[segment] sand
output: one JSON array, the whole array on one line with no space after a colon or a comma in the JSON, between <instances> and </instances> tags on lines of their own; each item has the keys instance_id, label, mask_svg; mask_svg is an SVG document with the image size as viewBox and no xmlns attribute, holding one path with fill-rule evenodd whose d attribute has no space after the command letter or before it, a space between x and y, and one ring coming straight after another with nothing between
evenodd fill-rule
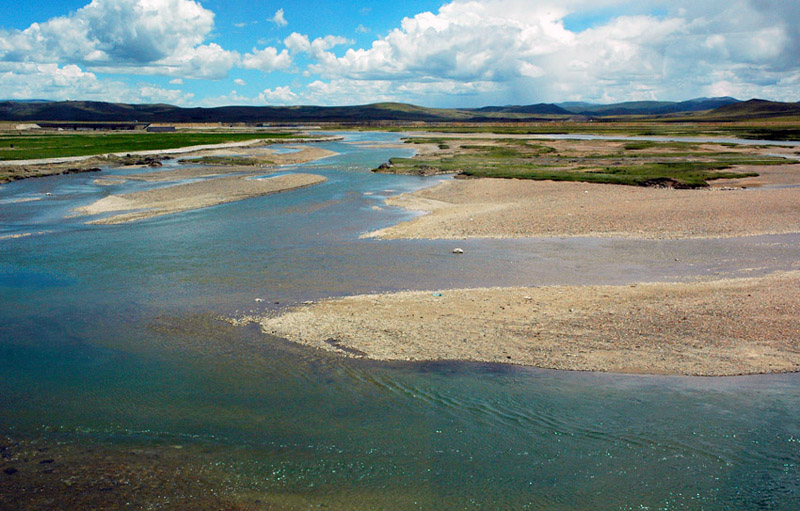
<instances>
[{"instance_id":1,"label":"sand","mask_svg":"<svg viewBox=\"0 0 800 511\"><path fill-rule=\"evenodd\" d=\"M253 167L215 166L213 167L192 167L141 173L137 174L117 175L112 175L101 178L95 180L94 183L103 186L115 185L127 181L160 182L165 182L214 177L230 174L253 173Z\"/></svg>"},{"instance_id":2,"label":"sand","mask_svg":"<svg viewBox=\"0 0 800 511\"><path fill-rule=\"evenodd\" d=\"M390 239L409 238L415 239L428 238L455 239L482 237L490 238L591 236L597 237L661 239L690 238L712 238L800 232L800 173L795 165L759 167L759 178L718 182L708 189L686 190L565 182L495 179L452 179L432 188L389 198L386 204L428 213L411 221L369 233L364 236ZM756 188L740 187L764 185Z\"/></svg>"},{"instance_id":3,"label":"sand","mask_svg":"<svg viewBox=\"0 0 800 511\"><path fill-rule=\"evenodd\" d=\"M231 321L237 324L257 321L266 333L347 356L360 356L383 360L463 360L516 364L554 369L632 373L699 375L730 375L800 371L800 271L755 278L677 283L654 283L620 286L555 286L551 287L467 289L355 296L328 300L261 317L246 317Z\"/></svg>"},{"instance_id":4,"label":"sand","mask_svg":"<svg viewBox=\"0 0 800 511\"><path fill-rule=\"evenodd\" d=\"M90 224L116 224L130 222L178 212L192 210L295 189L325 182L326 178L318 175L299 173L282 175L268 178L255 178L249 175L218 178L121 195L111 195L86 206L73 210L79 215L93 215L125 211L123 213L91 221Z\"/></svg>"}]
</instances>

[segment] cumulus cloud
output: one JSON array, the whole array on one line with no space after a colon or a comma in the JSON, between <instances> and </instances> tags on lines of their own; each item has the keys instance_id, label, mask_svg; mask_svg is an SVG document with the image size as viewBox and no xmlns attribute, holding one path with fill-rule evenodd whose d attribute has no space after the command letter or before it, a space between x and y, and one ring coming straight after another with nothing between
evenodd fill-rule
<instances>
[{"instance_id":1,"label":"cumulus cloud","mask_svg":"<svg viewBox=\"0 0 800 511\"><path fill-rule=\"evenodd\" d=\"M169 102L179 104L190 104L193 98L193 94L171 89L166 89L149 83L141 83L133 88L122 82L111 80L101 80L93 73L84 71L74 64L62 66L46 63L14 62L16 63L0 62L0 88L5 96L12 99L45 98L57 100L91 100L142 103Z\"/></svg>"},{"instance_id":2,"label":"cumulus cloud","mask_svg":"<svg viewBox=\"0 0 800 511\"><path fill-rule=\"evenodd\" d=\"M284 15L284 10L281 8L276 11L273 17L268 20L273 23L279 27L283 27L289 24Z\"/></svg>"},{"instance_id":3,"label":"cumulus cloud","mask_svg":"<svg viewBox=\"0 0 800 511\"><path fill-rule=\"evenodd\" d=\"M800 36L795 28L800 21L800 4L769 0L733 0L723 5L713 2L672 3L644 0L635 5L617 0L542 0L534 3L524 0L456 0L441 7L437 13L425 12L403 20L400 26L365 49L350 48L339 58L322 45L311 51L309 38L294 33L284 42L291 52L305 51L314 61L306 71L332 81L431 83L492 83L504 90L507 101L583 99L610 101L632 99L681 98L691 95L710 94L717 90L774 91L777 99L797 96L790 86L792 74L800 68ZM570 31L564 24L569 15L602 9L622 13L583 31Z\"/></svg>"},{"instance_id":4,"label":"cumulus cloud","mask_svg":"<svg viewBox=\"0 0 800 511\"><path fill-rule=\"evenodd\" d=\"M265 89L258 97L259 102L271 104L289 104L297 100L298 96L287 86L280 86L273 89Z\"/></svg>"},{"instance_id":5,"label":"cumulus cloud","mask_svg":"<svg viewBox=\"0 0 800 511\"><path fill-rule=\"evenodd\" d=\"M42 23L35 23L24 30L0 30L0 60L16 62L67 63L80 65L93 69L107 68L136 73L178 74L200 78L221 79L238 60L236 53L226 51L216 44L203 44L214 26L214 14L193 0L94 0L89 4L68 16L54 18Z\"/></svg>"},{"instance_id":6,"label":"cumulus cloud","mask_svg":"<svg viewBox=\"0 0 800 511\"><path fill-rule=\"evenodd\" d=\"M258 47L241 55L212 41L215 15L197 0L95 0L71 14L36 23L23 30L0 30L0 60L4 95L23 94L29 76L34 97L130 97L134 93L121 82L99 80L95 73L156 74L183 79L223 79L233 67L271 72L302 73L309 85L271 88L252 98L231 94L198 101L202 103L225 101L252 104L300 102L334 104L397 100L444 106L583 100L607 102L642 99L682 99L694 96L734 95L743 99L754 96L797 101L800 81L800 3L781 0L678 1L638 0L452 0L435 12L425 12L403 19L399 26L363 48L353 47L354 42L341 36L292 33L280 43L258 42ZM150 96L186 101L177 91L147 87ZM268 20L280 27L288 25L282 8ZM356 32L363 35L367 29L360 24ZM64 93L59 86L75 89Z\"/></svg>"},{"instance_id":7,"label":"cumulus cloud","mask_svg":"<svg viewBox=\"0 0 800 511\"><path fill-rule=\"evenodd\" d=\"M241 79L235 79L234 82L236 85L241 86L245 86L246 84L245 80Z\"/></svg>"},{"instance_id":8,"label":"cumulus cloud","mask_svg":"<svg viewBox=\"0 0 800 511\"><path fill-rule=\"evenodd\" d=\"M320 60L326 60L329 56L328 50L340 45L352 44L352 41L344 37L332 35L317 38L312 41L308 36L294 32L284 40L284 44L289 51L293 53L307 53L313 58Z\"/></svg>"},{"instance_id":9,"label":"cumulus cloud","mask_svg":"<svg viewBox=\"0 0 800 511\"><path fill-rule=\"evenodd\" d=\"M284 70L289 68L292 63L292 59L287 49L280 51L273 47L267 47L261 50L253 49L251 53L245 54L242 58L241 63L243 68L250 69L255 69L267 72L278 70Z\"/></svg>"}]
</instances>

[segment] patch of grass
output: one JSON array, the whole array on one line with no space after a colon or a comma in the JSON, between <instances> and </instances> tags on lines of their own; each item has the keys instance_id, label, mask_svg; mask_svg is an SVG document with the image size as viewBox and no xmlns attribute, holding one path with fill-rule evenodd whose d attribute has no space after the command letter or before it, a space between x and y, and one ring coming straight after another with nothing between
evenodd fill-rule
<instances>
[{"instance_id":1,"label":"patch of grass","mask_svg":"<svg viewBox=\"0 0 800 511\"><path fill-rule=\"evenodd\" d=\"M175 133L144 133L64 134L8 135L0 137L0 160L13 160L47 158L70 156L84 156L111 153L121 153L145 150L164 150L197 145L214 144L261 139L283 139L296 137L294 133L189 133L177 132Z\"/></svg>"},{"instance_id":2,"label":"patch of grass","mask_svg":"<svg viewBox=\"0 0 800 511\"><path fill-rule=\"evenodd\" d=\"M729 166L723 164L696 162L684 163L661 163L607 167L596 169L579 168L567 170L557 170L542 168L515 167L503 168L478 168L465 170L462 174L473 177L485 177L584 182L641 186L667 186L679 188L696 188L708 186L708 180L759 176L753 172L742 173L738 172L719 172Z\"/></svg>"},{"instance_id":3,"label":"patch of grass","mask_svg":"<svg viewBox=\"0 0 800 511\"><path fill-rule=\"evenodd\" d=\"M275 163L269 160L250 157L222 156L205 156L205 157L186 159L180 159L178 163L187 164L216 165L223 166L250 166L271 165Z\"/></svg>"},{"instance_id":4,"label":"patch of grass","mask_svg":"<svg viewBox=\"0 0 800 511\"><path fill-rule=\"evenodd\" d=\"M687 150L697 149L699 144L686 142L671 142L649 141L632 141L630 142L626 142L623 146L625 150L641 150L657 148L675 148Z\"/></svg>"},{"instance_id":5,"label":"patch of grass","mask_svg":"<svg viewBox=\"0 0 800 511\"><path fill-rule=\"evenodd\" d=\"M519 126L477 125L470 126L432 125L414 128L414 130L444 133L480 133L505 134L529 134L548 135L585 134L631 136L683 136L722 137L751 139L800 141L800 128L797 120L793 120L777 125L753 125L745 126L735 123L724 124L699 122L688 120L680 121L624 120L605 122L567 123L538 123ZM403 128L395 128L397 132Z\"/></svg>"},{"instance_id":6,"label":"patch of grass","mask_svg":"<svg viewBox=\"0 0 800 511\"><path fill-rule=\"evenodd\" d=\"M634 144L634 150L662 148L675 150L658 153L643 153L627 156L622 153L613 155L594 155L565 157L551 154L552 148L535 144L497 143L490 145L466 143L462 139L460 147L461 152L443 157L392 158L390 172L409 174L459 173L463 176L544 180L575 181L643 186L668 186L678 188L695 188L708 186L710 180L758 176L756 172L737 172L728 170L736 166L756 166L786 164L787 160L779 157L755 156L732 152L717 153L706 151L692 153L691 149L697 144L649 142Z\"/></svg>"}]
</instances>

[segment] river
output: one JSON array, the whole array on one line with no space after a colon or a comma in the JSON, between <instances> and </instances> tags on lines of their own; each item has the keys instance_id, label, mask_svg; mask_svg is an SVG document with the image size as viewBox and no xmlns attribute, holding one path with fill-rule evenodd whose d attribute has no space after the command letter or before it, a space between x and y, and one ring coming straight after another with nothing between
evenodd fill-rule
<instances>
[{"instance_id":1,"label":"river","mask_svg":"<svg viewBox=\"0 0 800 511\"><path fill-rule=\"evenodd\" d=\"M800 375L700 378L580 373L459 362L387 363L343 358L266 336L254 328L235 328L216 318L353 293L470 286L617 283L735 274L740 269L758 267L759 274L792 268L800 236L763 236L733 240L646 241L597 239L459 240L467 256L454 258L451 241L388 241L359 239L359 234L413 217L414 213L385 207L384 197L429 186L441 179L373 174L368 169L411 150L377 147L366 142L395 143L399 134L348 133L344 141L319 144L340 155L289 169L326 175L328 182L314 187L128 224L95 227L69 215L70 209L106 195L153 185L131 182L102 188L93 182L99 176L123 173L118 169L14 182L0 189L0 435L44 443L103 444L111 449L183 447L182 463L225 473L224 494L257 510L261 501L285 509L779 509L800 509Z\"/></svg>"}]
</instances>

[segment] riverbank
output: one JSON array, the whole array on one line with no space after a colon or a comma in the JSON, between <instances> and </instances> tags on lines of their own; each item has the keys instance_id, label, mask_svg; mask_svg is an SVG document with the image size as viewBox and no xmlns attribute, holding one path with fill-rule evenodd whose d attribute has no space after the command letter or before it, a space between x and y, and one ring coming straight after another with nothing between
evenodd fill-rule
<instances>
[{"instance_id":1,"label":"riverbank","mask_svg":"<svg viewBox=\"0 0 800 511\"><path fill-rule=\"evenodd\" d=\"M513 364L565 370L715 376L800 371L800 324L795 320L800 312L800 272L796 271L755 278L701 281L686 283L650 283L621 286L566 286L468 289L351 296L309 304L262 317L252 316L231 320L234 324L258 322L265 333L347 356L360 356L381 360L463 360Z\"/></svg>"},{"instance_id":2,"label":"riverbank","mask_svg":"<svg viewBox=\"0 0 800 511\"><path fill-rule=\"evenodd\" d=\"M294 144L340 140L340 136L308 138L299 137L272 139L262 137L241 141L210 144L195 144L183 147L119 152L72 156L61 156L31 159L7 160L0 162L0 184L16 180L80 172L99 171L103 167L135 164L137 159L153 162L164 158L176 156L189 157L199 157L205 155L227 155L251 152L262 154L265 148L259 147L268 144ZM287 164L294 163L289 157ZM87 138L87 143L91 142L92 138Z\"/></svg>"}]
</instances>

